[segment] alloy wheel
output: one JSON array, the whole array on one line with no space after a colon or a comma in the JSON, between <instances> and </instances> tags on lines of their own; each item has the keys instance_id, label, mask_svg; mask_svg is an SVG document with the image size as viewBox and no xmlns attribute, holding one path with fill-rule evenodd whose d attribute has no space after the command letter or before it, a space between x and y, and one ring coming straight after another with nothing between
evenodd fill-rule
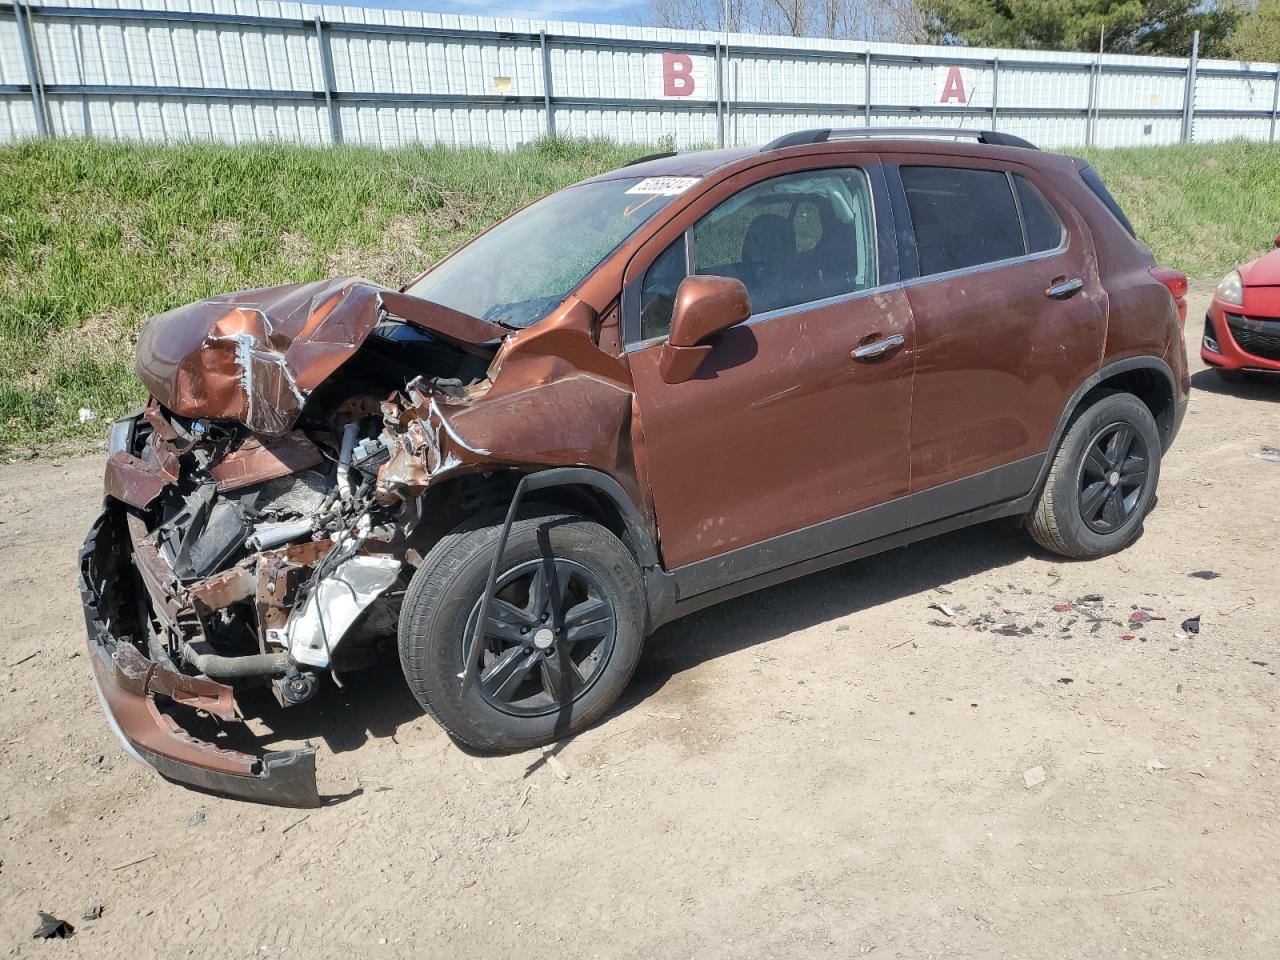
<instances>
[{"instance_id":1,"label":"alloy wheel","mask_svg":"<svg viewBox=\"0 0 1280 960\"><path fill-rule=\"evenodd\" d=\"M484 629L477 687L483 698L496 709L515 716L541 716L564 709L586 693L603 672L615 645L616 623L614 607L601 580L581 564L565 559L546 557L520 564L498 577ZM470 614L463 642L464 657L473 636L481 602L477 600Z\"/></svg>"},{"instance_id":2,"label":"alloy wheel","mask_svg":"<svg viewBox=\"0 0 1280 960\"><path fill-rule=\"evenodd\" d=\"M1079 507L1082 519L1092 531L1102 534L1112 533L1124 526L1138 509L1146 489L1150 466L1149 454L1144 439L1130 424L1121 422L1109 424L1097 432L1087 446L1079 477Z\"/></svg>"}]
</instances>

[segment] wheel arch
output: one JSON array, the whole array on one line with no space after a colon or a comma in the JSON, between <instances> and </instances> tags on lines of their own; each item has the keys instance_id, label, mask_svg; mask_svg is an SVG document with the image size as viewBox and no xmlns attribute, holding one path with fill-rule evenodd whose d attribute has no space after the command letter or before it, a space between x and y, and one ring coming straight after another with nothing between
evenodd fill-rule
<instances>
[{"instance_id":1,"label":"wheel arch","mask_svg":"<svg viewBox=\"0 0 1280 960\"><path fill-rule=\"evenodd\" d=\"M609 529L625 544L643 570L659 565L657 544L645 517L617 480L602 471L587 467L553 467L540 470L523 470L513 467L486 473L466 474L429 487L422 495L422 514L437 521L420 526L414 546L424 551L441 536L466 519L483 511L505 512L522 481L524 485L523 504L542 504L579 513Z\"/></svg>"},{"instance_id":2,"label":"wheel arch","mask_svg":"<svg viewBox=\"0 0 1280 960\"><path fill-rule=\"evenodd\" d=\"M1066 405L1055 430L1033 494L1042 488L1057 450L1068 428L1078 414L1094 402L1101 393L1113 391L1125 392L1136 396L1151 412L1160 435L1163 449L1167 450L1172 442L1178 423L1175 381L1173 372L1163 359L1153 356L1141 356L1123 359L1104 365L1079 384Z\"/></svg>"}]
</instances>

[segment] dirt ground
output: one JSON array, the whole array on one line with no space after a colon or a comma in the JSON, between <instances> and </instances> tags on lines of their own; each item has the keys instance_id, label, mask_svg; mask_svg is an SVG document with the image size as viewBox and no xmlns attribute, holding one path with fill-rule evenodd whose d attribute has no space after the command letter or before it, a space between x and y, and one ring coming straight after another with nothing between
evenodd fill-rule
<instances>
[{"instance_id":1,"label":"dirt ground","mask_svg":"<svg viewBox=\"0 0 1280 960\"><path fill-rule=\"evenodd\" d=\"M488 760L465 754L418 710L393 664L284 714L264 704L259 724L281 741L317 741L320 787L335 802L312 812L261 807L189 793L127 759L106 728L91 688L74 573L75 552L100 499L97 457L0 467L0 675L0 837L0 945L10 956L427 957L1275 957L1280 936L1280 761L1275 718L1280 620L1280 465L1250 456L1264 446L1280 447L1280 383L1226 388L1198 364L1203 294L1193 299L1187 333L1196 387L1182 435L1164 464L1160 500L1139 543L1119 556L1086 564L1052 558L1008 523L981 526L730 602L664 628L652 641L634 683L605 721L558 749L559 772L540 752ZM39 908L74 922L76 937L56 944L30 940ZM1087 614L1052 609L1091 593L1105 598ZM1199 635L1178 635L1183 619L1200 615ZM1023 774L1039 766L1045 781L1029 787ZM81 921L88 906L102 905L101 920ZM1130 627L1135 607L1156 619Z\"/></svg>"}]
</instances>

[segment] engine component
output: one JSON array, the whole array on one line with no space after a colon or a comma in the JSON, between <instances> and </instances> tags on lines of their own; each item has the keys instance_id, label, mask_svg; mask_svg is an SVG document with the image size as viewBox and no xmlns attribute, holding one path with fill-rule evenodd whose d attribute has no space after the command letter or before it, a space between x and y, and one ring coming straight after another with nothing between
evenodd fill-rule
<instances>
[{"instance_id":1,"label":"engine component","mask_svg":"<svg viewBox=\"0 0 1280 960\"><path fill-rule=\"evenodd\" d=\"M300 704L314 697L318 689L317 675L309 671L301 672L292 666L285 676L272 680L272 688L281 706L288 706Z\"/></svg>"},{"instance_id":2,"label":"engine component","mask_svg":"<svg viewBox=\"0 0 1280 960\"><path fill-rule=\"evenodd\" d=\"M311 518L307 518L287 522L270 524L258 524L253 535L245 542L249 548L256 551L268 550L308 535L312 532L313 524Z\"/></svg>"},{"instance_id":3,"label":"engine component","mask_svg":"<svg viewBox=\"0 0 1280 960\"><path fill-rule=\"evenodd\" d=\"M352 492L350 474L352 456L355 446L359 429L358 422L352 420L344 429L337 468L337 484L341 500L345 503L350 503L352 499Z\"/></svg>"},{"instance_id":4,"label":"engine component","mask_svg":"<svg viewBox=\"0 0 1280 960\"><path fill-rule=\"evenodd\" d=\"M359 443L353 452L351 465L357 470L371 479L376 478L379 467L390 459L391 453L394 447L394 442L388 435L381 435L375 438L366 438Z\"/></svg>"},{"instance_id":5,"label":"engine component","mask_svg":"<svg viewBox=\"0 0 1280 960\"><path fill-rule=\"evenodd\" d=\"M330 572L318 575L304 601L294 608L284 629L269 631L269 639L284 646L298 663L323 668L330 667L332 653L361 614L398 579L402 562L393 556L371 554L352 556L342 561Z\"/></svg>"},{"instance_id":6,"label":"engine component","mask_svg":"<svg viewBox=\"0 0 1280 960\"><path fill-rule=\"evenodd\" d=\"M199 672L211 678L221 680L284 675L290 668L289 655L284 652L228 657L205 651L206 644L200 643L185 643L182 648L182 658Z\"/></svg>"},{"instance_id":7,"label":"engine component","mask_svg":"<svg viewBox=\"0 0 1280 960\"><path fill-rule=\"evenodd\" d=\"M323 473L313 470L307 470L267 481L255 493L253 504L255 512L262 516L273 516L279 518L302 516L311 516L323 508L325 500L332 488L332 481Z\"/></svg>"}]
</instances>

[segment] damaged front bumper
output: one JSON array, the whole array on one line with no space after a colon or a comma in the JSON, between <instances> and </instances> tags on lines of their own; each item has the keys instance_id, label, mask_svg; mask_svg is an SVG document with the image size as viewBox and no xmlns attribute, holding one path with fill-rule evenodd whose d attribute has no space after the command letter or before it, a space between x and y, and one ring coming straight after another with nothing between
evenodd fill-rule
<instances>
[{"instance_id":1,"label":"damaged front bumper","mask_svg":"<svg viewBox=\"0 0 1280 960\"><path fill-rule=\"evenodd\" d=\"M230 687L204 678L185 675L145 657L122 629L127 619L115 612L124 592L116 586L122 571L132 560L121 506L109 501L106 511L95 521L80 555L79 585L86 619L89 653L99 699L109 724L131 756L157 770L164 778L216 794L280 806L315 807L320 803L315 777L315 747L255 754L226 749L190 735L173 713L199 711L227 724L240 724Z\"/></svg>"}]
</instances>

